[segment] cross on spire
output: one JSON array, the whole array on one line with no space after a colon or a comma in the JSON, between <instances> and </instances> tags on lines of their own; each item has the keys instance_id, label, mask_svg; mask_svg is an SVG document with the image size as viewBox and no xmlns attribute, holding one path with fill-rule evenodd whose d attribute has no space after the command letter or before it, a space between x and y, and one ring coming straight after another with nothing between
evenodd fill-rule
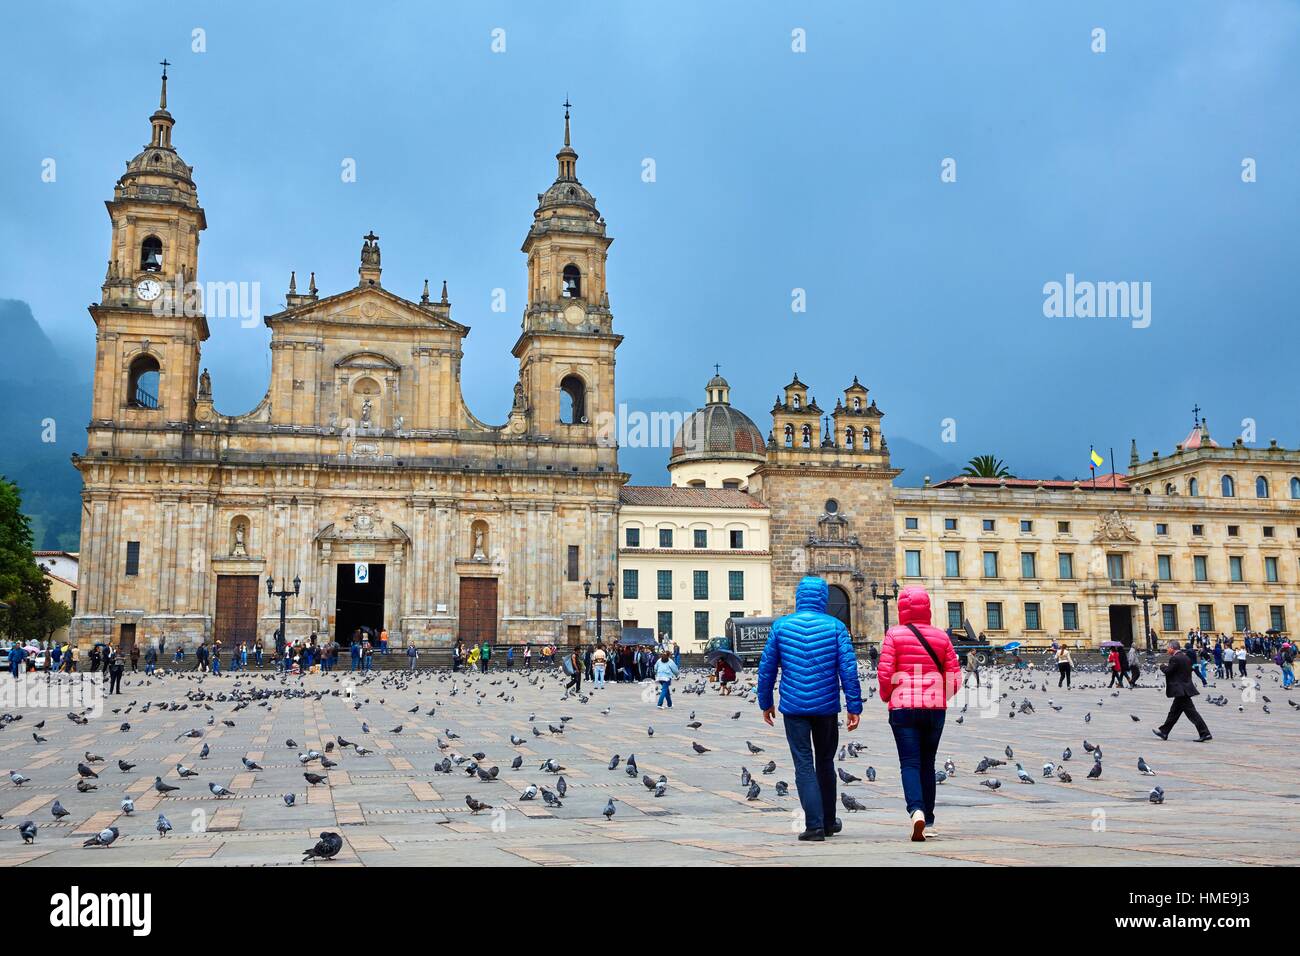
<instances>
[{"instance_id":1,"label":"cross on spire","mask_svg":"<svg viewBox=\"0 0 1300 956\"><path fill-rule=\"evenodd\" d=\"M164 61L160 61L160 64L163 68L163 78L166 78L166 74L167 68L172 64L166 59L162 60Z\"/></svg>"},{"instance_id":2,"label":"cross on spire","mask_svg":"<svg viewBox=\"0 0 1300 956\"><path fill-rule=\"evenodd\" d=\"M570 109L572 105L570 101L567 93L563 106L565 107L565 123L564 144L566 147L570 145Z\"/></svg>"},{"instance_id":3,"label":"cross on spire","mask_svg":"<svg viewBox=\"0 0 1300 956\"><path fill-rule=\"evenodd\" d=\"M166 100L167 86L167 68L172 64L165 58L159 63L163 68L161 83L161 88L159 110L166 110L167 104Z\"/></svg>"},{"instance_id":4,"label":"cross on spire","mask_svg":"<svg viewBox=\"0 0 1300 956\"><path fill-rule=\"evenodd\" d=\"M715 374L721 375L720 374L720 364L715 363Z\"/></svg>"},{"instance_id":5,"label":"cross on spire","mask_svg":"<svg viewBox=\"0 0 1300 956\"><path fill-rule=\"evenodd\" d=\"M1200 413L1201 409L1199 404L1195 404L1193 409L1194 415L1194 424L1199 426L1200 422Z\"/></svg>"}]
</instances>

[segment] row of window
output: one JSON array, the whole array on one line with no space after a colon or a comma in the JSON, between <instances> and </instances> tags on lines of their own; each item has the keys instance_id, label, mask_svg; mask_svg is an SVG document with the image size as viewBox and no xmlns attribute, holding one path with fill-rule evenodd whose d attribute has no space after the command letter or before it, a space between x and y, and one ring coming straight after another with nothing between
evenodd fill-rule
<instances>
[{"instance_id":1,"label":"row of window","mask_svg":"<svg viewBox=\"0 0 1300 956\"><path fill-rule=\"evenodd\" d=\"M710 613L706 611L694 611L694 639L699 642L707 642L710 638ZM672 639L674 632L672 611L658 611L657 616L657 633L662 637ZM739 611L728 612L728 617L733 618L743 617L745 612Z\"/></svg>"},{"instance_id":2,"label":"row of window","mask_svg":"<svg viewBox=\"0 0 1300 956\"><path fill-rule=\"evenodd\" d=\"M859 434L851 424L844 429L844 449L853 450L857 448L860 435L862 449L869 452L872 448L873 435L870 427L863 427ZM799 447L811 448L813 441L813 430L811 424L803 424L799 430ZM786 424L783 429L784 445L789 449L795 447L795 439L796 433L794 424Z\"/></svg>"},{"instance_id":3,"label":"row of window","mask_svg":"<svg viewBox=\"0 0 1300 956\"><path fill-rule=\"evenodd\" d=\"M624 599L639 599L639 570L624 568L622 574L622 595ZM692 591L694 600L709 600L709 570L693 570L692 575ZM656 591L658 600L671 600L673 596L673 572L669 570L657 570L656 575ZM744 600L744 572L740 570L728 570L728 600L736 601Z\"/></svg>"},{"instance_id":4,"label":"row of window","mask_svg":"<svg viewBox=\"0 0 1300 956\"><path fill-rule=\"evenodd\" d=\"M692 541L694 549L707 549L709 545L709 529L692 529ZM658 549L671 549L674 545L674 528L659 528L658 533ZM625 529L625 543L627 548L641 548L641 528L629 527ZM728 533L729 547L734 550L740 550L744 548L744 529L730 529Z\"/></svg>"},{"instance_id":5,"label":"row of window","mask_svg":"<svg viewBox=\"0 0 1300 956\"><path fill-rule=\"evenodd\" d=\"M985 601L985 621L987 630L996 631L1005 629L1002 601ZM1025 631L1042 631L1041 603L1037 602L1025 602L1023 606ZM1074 602L1062 602L1061 607L1062 630L1068 632L1080 630L1078 604ZM1163 631L1180 631L1177 604L1161 604L1160 609L1160 626ZM1198 628L1204 631L1215 631L1214 605L1210 604L1197 604L1196 609ZM1250 605L1238 604L1233 606L1234 631L1241 632L1251 630ZM965 614L964 601L949 601L947 605L949 627L956 628L963 626ZM1269 627L1286 632L1285 607L1280 605L1269 605Z\"/></svg>"},{"instance_id":6,"label":"row of window","mask_svg":"<svg viewBox=\"0 0 1300 956\"><path fill-rule=\"evenodd\" d=\"M954 532L958 530L958 517L944 517L944 532ZM1034 521L1030 519L1021 519L1019 525L1021 534L1032 534L1034 529ZM1058 535L1070 535L1071 522L1066 520L1056 521ZM917 517L907 516L905 520L905 530L914 531L919 529L919 521ZM992 532L996 531L996 519L982 519L982 532ZM1155 524L1156 536L1167 536L1169 532L1169 523L1159 522ZM1205 524L1193 523L1191 527L1192 537L1203 537L1205 532ZM1263 538L1273 538L1277 535L1275 526L1266 525L1261 528ZM1240 537L1241 525L1227 525L1227 533L1229 537ZM1298 538L1300 538L1300 525L1296 529Z\"/></svg>"},{"instance_id":7,"label":"row of window","mask_svg":"<svg viewBox=\"0 0 1300 956\"><path fill-rule=\"evenodd\" d=\"M1236 482L1232 475L1224 474L1220 479L1220 492L1222 497L1236 497ZM1270 485L1267 477L1261 475L1254 478L1255 498L1266 499L1270 497ZM1290 498L1300 500L1300 476L1290 478L1289 483ZM1200 497L1199 481L1196 477L1188 478L1187 491L1189 497ZM1175 483L1169 481L1165 486L1166 495L1172 495L1177 493L1177 487ZM1150 489L1144 489L1144 494L1150 494Z\"/></svg>"},{"instance_id":8,"label":"row of window","mask_svg":"<svg viewBox=\"0 0 1300 956\"><path fill-rule=\"evenodd\" d=\"M1107 573L1110 580L1116 582L1126 581L1125 554L1107 554ZM1033 580L1039 578L1037 553L1026 552L1020 554L1020 578ZM954 550L944 551L944 578L961 578L961 552ZM1061 580L1075 580L1075 569L1072 553L1061 552L1057 556L1057 577ZM922 577L921 550L905 550L904 573L907 577ZM999 578L999 551L984 551L981 576L992 579ZM1243 555L1230 555L1228 559L1229 579L1231 583L1246 583ZM1209 555L1193 555L1193 579L1199 583L1209 582ZM1157 578L1161 581L1173 581L1173 555L1161 554L1157 556ZM1265 583L1280 583L1279 560L1276 556L1264 556L1263 563Z\"/></svg>"}]
</instances>

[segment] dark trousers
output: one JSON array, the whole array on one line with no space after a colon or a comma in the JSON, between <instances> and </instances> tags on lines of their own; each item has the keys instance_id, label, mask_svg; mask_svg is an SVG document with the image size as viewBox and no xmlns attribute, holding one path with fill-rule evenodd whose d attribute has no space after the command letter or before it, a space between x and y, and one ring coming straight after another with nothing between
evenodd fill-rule
<instances>
[{"instance_id":1,"label":"dark trousers","mask_svg":"<svg viewBox=\"0 0 1300 956\"><path fill-rule=\"evenodd\" d=\"M783 722L795 769L796 785L805 819L805 828L810 830L834 828L837 792L834 760L839 736L837 714L819 715L788 715L783 715Z\"/></svg>"},{"instance_id":2,"label":"dark trousers","mask_svg":"<svg viewBox=\"0 0 1300 956\"><path fill-rule=\"evenodd\" d=\"M1060 663L1058 666L1060 677L1058 681L1058 688L1062 686L1069 688L1071 679L1071 665L1066 663Z\"/></svg>"},{"instance_id":3,"label":"dark trousers","mask_svg":"<svg viewBox=\"0 0 1300 956\"><path fill-rule=\"evenodd\" d=\"M121 688L122 672L110 671L109 689L108 694L121 694Z\"/></svg>"},{"instance_id":4,"label":"dark trousers","mask_svg":"<svg viewBox=\"0 0 1300 956\"><path fill-rule=\"evenodd\" d=\"M1204 720L1195 708L1192 697L1174 697L1167 717L1160 729L1163 734L1168 735L1176 723L1180 715L1186 715L1201 736L1209 735L1210 731Z\"/></svg>"},{"instance_id":5,"label":"dark trousers","mask_svg":"<svg viewBox=\"0 0 1300 956\"><path fill-rule=\"evenodd\" d=\"M1112 669L1110 683L1108 684L1108 688L1116 685L1123 686L1123 671Z\"/></svg>"},{"instance_id":6,"label":"dark trousers","mask_svg":"<svg viewBox=\"0 0 1300 956\"><path fill-rule=\"evenodd\" d=\"M935 761L944 726L946 711L942 709L914 708L890 710L889 723L893 732L899 757L902 782L909 815L919 809L924 812L927 825L933 823L936 787Z\"/></svg>"}]
</instances>

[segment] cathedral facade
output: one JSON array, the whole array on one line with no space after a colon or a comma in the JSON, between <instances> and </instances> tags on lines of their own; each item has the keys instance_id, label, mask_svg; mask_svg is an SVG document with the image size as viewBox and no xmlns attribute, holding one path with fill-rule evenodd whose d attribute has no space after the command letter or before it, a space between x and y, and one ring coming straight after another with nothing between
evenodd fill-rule
<instances>
[{"instance_id":1,"label":"cathedral facade","mask_svg":"<svg viewBox=\"0 0 1300 956\"><path fill-rule=\"evenodd\" d=\"M107 205L112 227L109 263L99 302L91 306L97 344L93 399L86 452L73 458L83 477L82 579L73 635L80 642L150 643L165 635L171 645L268 638L279 624L280 604L265 592L288 589L287 635L349 638L359 626L387 627L394 642L443 647L454 640L570 641L584 630L594 610L582 582L614 579L620 474L615 444L599 435L597 423L613 416L616 335L604 280L609 238L594 199L577 178L567 110L555 181L541 195L524 239L529 295L513 353L519 363L511 410L504 424L482 422L465 404L459 384L467 327L454 320L446 292L409 299L383 287L379 236L364 237L356 284L330 295L319 294L314 272L302 293L292 276L284 310L263 318L271 333L271 379L263 400L246 415L217 410L201 356L208 320L187 291L200 274L199 237L206 224L191 171L174 148L165 74L149 143L129 162Z\"/></svg>"}]
</instances>

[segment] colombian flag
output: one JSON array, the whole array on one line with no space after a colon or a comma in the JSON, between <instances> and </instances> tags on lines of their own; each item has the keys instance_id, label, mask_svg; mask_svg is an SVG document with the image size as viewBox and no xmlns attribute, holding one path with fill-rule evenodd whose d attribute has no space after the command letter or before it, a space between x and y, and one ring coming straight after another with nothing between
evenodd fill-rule
<instances>
[{"instance_id":1,"label":"colombian flag","mask_svg":"<svg viewBox=\"0 0 1300 956\"><path fill-rule=\"evenodd\" d=\"M1104 460L1095 450L1090 450L1090 457L1093 467L1101 467Z\"/></svg>"}]
</instances>

